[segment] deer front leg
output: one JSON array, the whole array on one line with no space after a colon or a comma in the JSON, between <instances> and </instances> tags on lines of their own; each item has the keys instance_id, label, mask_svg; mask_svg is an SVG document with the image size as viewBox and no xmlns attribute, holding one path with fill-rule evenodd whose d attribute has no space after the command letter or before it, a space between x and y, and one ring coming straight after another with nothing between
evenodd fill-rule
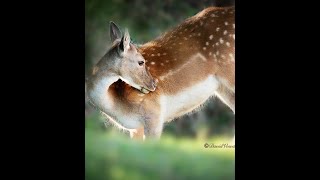
<instances>
[{"instance_id":1,"label":"deer front leg","mask_svg":"<svg viewBox=\"0 0 320 180\"><path fill-rule=\"evenodd\" d=\"M163 121L160 120L162 119L157 118L153 118L155 119L149 119L145 122L144 131L145 134L147 138L158 139L160 139L162 133L163 127Z\"/></svg>"}]
</instances>

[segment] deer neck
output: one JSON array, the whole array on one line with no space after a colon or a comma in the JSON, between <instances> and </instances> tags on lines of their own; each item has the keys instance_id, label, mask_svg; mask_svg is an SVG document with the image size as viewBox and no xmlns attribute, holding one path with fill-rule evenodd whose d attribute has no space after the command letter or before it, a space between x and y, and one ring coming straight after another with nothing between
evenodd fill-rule
<instances>
[{"instance_id":1,"label":"deer neck","mask_svg":"<svg viewBox=\"0 0 320 180\"><path fill-rule=\"evenodd\" d=\"M92 76L90 82L87 87L88 96L90 100L90 101L95 102L94 105L102 111L106 113L113 107L113 99L109 91L109 87L114 83L119 80L119 76L113 73L106 73L102 75L96 75Z\"/></svg>"}]
</instances>

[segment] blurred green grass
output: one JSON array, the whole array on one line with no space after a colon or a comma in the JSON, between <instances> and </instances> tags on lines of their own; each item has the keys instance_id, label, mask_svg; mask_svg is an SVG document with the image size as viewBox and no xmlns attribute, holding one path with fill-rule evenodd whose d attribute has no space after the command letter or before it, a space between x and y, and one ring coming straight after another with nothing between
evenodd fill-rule
<instances>
[{"instance_id":1,"label":"blurred green grass","mask_svg":"<svg viewBox=\"0 0 320 180\"><path fill-rule=\"evenodd\" d=\"M225 180L234 179L234 148L204 148L205 143L212 143L216 144L227 143L227 139L221 138L217 138L206 140L197 140L185 138L176 138L170 135L163 135L160 141L142 141L132 140L124 134L116 133L109 131L98 130L93 128L96 125L91 125L86 128L85 142L86 180L125 179L139 180L162 179L225 179Z\"/></svg>"}]
</instances>

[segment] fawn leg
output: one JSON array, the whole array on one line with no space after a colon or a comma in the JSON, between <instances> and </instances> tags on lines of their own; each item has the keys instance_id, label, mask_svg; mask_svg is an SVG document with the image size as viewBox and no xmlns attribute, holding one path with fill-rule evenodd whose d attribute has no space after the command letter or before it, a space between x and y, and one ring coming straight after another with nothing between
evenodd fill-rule
<instances>
[{"instance_id":1,"label":"fawn leg","mask_svg":"<svg viewBox=\"0 0 320 180\"><path fill-rule=\"evenodd\" d=\"M130 131L130 137L133 139L144 140L145 138L144 131L144 127L142 126L138 128L133 131Z\"/></svg>"}]
</instances>

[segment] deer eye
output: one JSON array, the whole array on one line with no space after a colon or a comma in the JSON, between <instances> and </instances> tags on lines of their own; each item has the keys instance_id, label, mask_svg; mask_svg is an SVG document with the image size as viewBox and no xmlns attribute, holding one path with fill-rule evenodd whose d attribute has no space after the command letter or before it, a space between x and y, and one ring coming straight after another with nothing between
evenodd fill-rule
<instances>
[{"instance_id":1,"label":"deer eye","mask_svg":"<svg viewBox=\"0 0 320 180\"><path fill-rule=\"evenodd\" d=\"M144 61L139 61L138 63L141 67L144 63Z\"/></svg>"}]
</instances>

